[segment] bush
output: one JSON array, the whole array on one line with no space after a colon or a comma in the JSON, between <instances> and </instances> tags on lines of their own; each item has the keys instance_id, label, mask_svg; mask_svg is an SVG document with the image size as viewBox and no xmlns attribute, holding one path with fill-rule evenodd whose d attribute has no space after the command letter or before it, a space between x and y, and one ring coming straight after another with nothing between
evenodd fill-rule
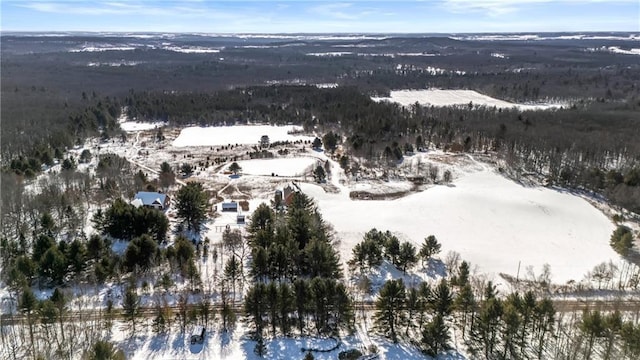
<instances>
[{"instance_id":1,"label":"bush","mask_svg":"<svg viewBox=\"0 0 640 360\"><path fill-rule=\"evenodd\" d=\"M632 231L628 227L620 225L616 229L611 236L610 243L613 249L617 252L623 256L627 256L633 245Z\"/></svg>"},{"instance_id":2,"label":"bush","mask_svg":"<svg viewBox=\"0 0 640 360\"><path fill-rule=\"evenodd\" d=\"M351 350L346 350L339 353L338 358L341 360L355 360L359 358L359 357L363 355L358 349L349 349Z\"/></svg>"}]
</instances>

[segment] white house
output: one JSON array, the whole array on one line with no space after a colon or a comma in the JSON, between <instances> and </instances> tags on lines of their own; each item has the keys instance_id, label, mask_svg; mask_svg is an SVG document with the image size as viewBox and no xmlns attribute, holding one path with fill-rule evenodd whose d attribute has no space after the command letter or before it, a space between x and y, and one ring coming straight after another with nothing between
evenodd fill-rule
<instances>
[{"instance_id":1,"label":"white house","mask_svg":"<svg viewBox=\"0 0 640 360\"><path fill-rule=\"evenodd\" d=\"M145 192L141 191L136 194L134 198L131 202L134 206L141 206L158 209L159 210L165 210L169 207L170 199L168 195L163 193L155 192Z\"/></svg>"}]
</instances>

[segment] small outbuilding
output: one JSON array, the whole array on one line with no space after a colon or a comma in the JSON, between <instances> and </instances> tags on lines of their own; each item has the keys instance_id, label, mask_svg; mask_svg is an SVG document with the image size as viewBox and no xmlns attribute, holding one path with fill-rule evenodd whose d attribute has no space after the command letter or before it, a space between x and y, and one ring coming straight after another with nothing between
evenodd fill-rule
<instances>
[{"instance_id":1,"label":"small outbuilding","mask_svg":"<svg viewBox=\"0 0 640 360\"><path fill-rule=\"evenodd\" d=\"M270 144L270 140L268 136L269 135L262 135L260 141L260 147L263 148L269 148Z\"/></svg>"},{"instance_id":2,"label":"small outbuilding","mask_svg":"<svg viewBox=\"0 0 640 360\"><path fill-rule=\"evenodd\" d=\"M237 202L233 201L229 202L223 202L221 206L222 207L221 210L223 212L237 212L238 210L238 206Z\"/></svg>"},{"instance_id":3,"label":"small outbuilding","mask_svg":"<svg viewBox=\"0 0 640 360\"><path fill-rule=\"evenodd\" d=\"M237 224L245 224L245 215L241 214L238 214L237 217Z\"/></svg>"}]
</instances>

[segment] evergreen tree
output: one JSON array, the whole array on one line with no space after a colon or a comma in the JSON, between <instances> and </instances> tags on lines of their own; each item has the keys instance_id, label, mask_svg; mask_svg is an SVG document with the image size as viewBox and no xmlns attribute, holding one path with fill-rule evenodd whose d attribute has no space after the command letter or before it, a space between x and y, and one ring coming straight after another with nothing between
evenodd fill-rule
<instances>
[{"instance_id":1,"label":"evergreen tree","mask_svg":"<svg viewBox=\"0 0 640 360\"><path fill-rule=\"evenodd\" d=\"M498 356L496 349L501 320L503 312L503 305L500 299L494 297L490 297L485 299L475 321L475 326L473 335L473 339L477 342L484 354L485 358L490 359Z\"/></svg>"},{"instance_id":2,"label":"evergreen tree","mask_svg":"<svg viewBox=\"0 0 640 360\"><path fill-rule=\"evenodd\" d=\"M457 275L452 277L451 283L455 286L462 287L463 287L469 283L469 278L470 274L469 265L466 261L462 261L458 269Z\"/></svg>"},{"instance_id":3,"label":"evergreen tree","mask_svg":"<svg viewBox=\"0 0 640 360\"><path fill-rule=\"evenodd\" d=\"M441 352L450 349L449 342L450 341L449 330L441 314L437 314L425 327L422 333L422 343L425 353L433 357L437 356Z\"/></svg>"},{"instance_id":4,"label":"evergreen tree","mask_svg":"<svg viewBox=\"0 0 640 360\"><path fill-rule=\"evenodd\" d=\"M452 310L452 305L453 303L451 291L449 286L445 279L441 279L437 286L433 292L431 301L431 305L436 314L440 315L444 317L450 314Z\"/></svg>"},{"instance_id":5,"label":"evergreen tree","mask_svg":"<svg viewBox=\"0 0 640 360\"><path fill-rule=\"evenodd\" d=\"M392 340L394 343L398 343L397 332L399 327L403 322L403 317L405 301L405 287L402 280L388 280L383 286L380 291L379 296L375 303L376 311L374 316L377 329Z\"/></svg>"},{"instance_id":6,"label":"evergreen tree","mask_svg":"<svg viewBox=\"0 0 640 360\"><path fill-rule=\"evenodd\" d=\"M86 257L87 251L84 243L77 239L75 239L70 245L67 251L66 256L68 263L74 273L78 274L83 271L86 265Z\"/></svg>"},{"instance_id":7,"label":"evergreen tree","mask_svg":"<svg viewBox=\"0 0 640 360\"><path fill-rule=\"evenodd\" d=\"M439 253L441 249L441 245L433 235L429 235L425 240L420 250L419 255L422 260L422 265L424 268L424 262L428 261L431 257Z\"/></svg>"},{"instance_id":8,"label":"evergreen tree","mask_svg":"<svg viewBox=\"0 0 640 360\"><path fill-rule=\"evenodd\" d=\"M534 329L535 329L534 333L537 339L537 353L538 359L542 359L543 352L547 342L547 336L553 332L555 321L555 310L552 301L549 299L543 299L537 303L534 310L534 320L535 324Z\"/></svg>"},{"instance_id":9,"label":"evergreen tree","mask_svg":"<svg viewBox=\"0 0 640 360\"><path fill-rule=\"evenodd\" d=\"M92 260L96 260L101 257L105 249L104 241L103 241L101 236L97 234L92 234L89 238L87 245L87 256Z\"/></svg>"},{"instance_id":10,"label":"evergreen tree","mask_svg":"<svg viewBox=\"0 0 640 360\"><path fill-rule=\"evenodd\" d=\"M579 326L580 330L587 336L587 346L585 349L584 356L587 360L591 357L592 353L593 346L596 339L602 337L605 331L605 323L604 319L599 310L591 311L585 310L583 313L582 320Z\"/></svg>"},{"instance_id":11,"label":"evergreen tree","mask_svg":"<svg viewBox=\"0 0 640 360\"><path fill-rule=\"evenodd\" d=\"M623 256L628 256L629 252L633 246L633 237L632 232L627 226L620 225L616 229L611 236L610 240L610 244L614 250Z\"/></svg>"},{"instance_id":12,"label":"evergreen tree","mask_svg":"<svg viewBox=\"0 0 640 360\"><path fill-rule=\"evenodd\" d=\"M262 337L262 332L265 325L264 323L264 319L267 312L267 298L266 285L263 283L258 283L249 289L244 298L244 306L245 312L249 318L255 330L256 336Z\"/></svg>"},{"instance_id":13,"label":"evergreen tree","mask_svg":"<svg viewBox=\"0 0 640 360\"><path fill-rule=\"evenodd\" d=\"M236 295L236 282L240 279L241 275L241 265L235 256L232 255L227 262L225 266L224 273L225 279L230 282L232 287L233 298L235 301Z\"/></svg>"},{"instance_id":14,"label":"evergreen tree","mask_svg":"<svg viewBox=\"0 0 640 360\"><path fill-rule=\"evenodd\" d=\"M162 162L159 177L159 179L160 185L165 192L169 187L175 184L175 175L171 167L167 162Z\"/></svg>"},{"instance_id":15,"label":"evergreen tree","mask_svg":"<svg viewBox=\"0 0 640 360\"><path fill-rule=\"evenodd\" d=\"M324 135L322 141L324 144L326 149L331 152L333 153L335 150L337 146L339 140L339 136L335 133L332 130Z\"/></svg>"},{"instance_id":16,"label":"evergreen tree","mask_svg":"<svg viewBox=\"0 0 640 360\"><path fill-rule=\"evenodd\" d=\"M320 138L316 137L315 137L312 143L312 147L315 149L320 149L322 146L322 140Z\"/></svg>"},{"instance_id":17,"label":"evergreen tree","mask_svg":"<svg viewBox=\"0 0 640 360\"><path fill-rule=\"evenodd\" d=\"M611 358L611 354L614 347L614 344L619 337L622 330L622 318L620 312L616 310L612 313L607 314L604 319L604 331L601 337L606 341L605 349L603 359L608 360Z\"/></svg>"},{"instance_id":18,"label":"evergreen tree","mask_svg":"<svg viewBox=\"0 0 640 360\"><path fill-rule=\"evenodd\" d=\"M464 338L466 327L467 321L469 316L473 317L475 313L476 300L472 290L471 285L467 283L461 289L457 295L455 299L454 304L455 308L461 313L462 319L461 318L462 326L462 335Z\"/></svg>"},{"instance_id":19,"label":"evergreen tree","mask_svg":"<svg viewBox=\"0 0 640 360\"><path fill-rule=\"evenodd\" d=\"M57 287L50 298L50 300L56 308L57 314L56 314L59 324L60 332L62 337L63 343L65 340L65 334L63 326L63 317L67 310L66 307L68 301L63 292Z\"/></svg>"},{"instance_id":20,"label":"evergreen tree","mask_svg":"<svg viewBox=\"0 0 640 360\"><path fill-rule=\"evenodd\" d=\"M295 294L295 305L297 317L297 324L299 332L302 334L306 325L306 318L309 311L311 298L311 290L307 281L302 279L295 280L293 285Z\"/></svg>"},{"instance_id":21,"label":"evergreen tree","mask_svg":"<svg viewBox=\"0 0 640 360\"><path fill-rule=\"evenodd\" d=\"M33 330L34 320L32 317L38 306L38 301L35 296L33 292L30 287L25 287L23 290L18 303L18 309L23 313L27 315L27 321L29 328L29 337L30 341L31 351L35 353L35 349L36 345L34 338L34 332Z\"/></svg>"},{"instance_id":22,"label":"evergreen tree","mask_svg":"<svg viewBox=\"0 0 640 360\"><path fill-rule=\"evenodd\" d=\"M37 237L34 245L32 251L32 258L34 262L39 263L42 257L47 250L56 245L55 240L50 236L42 234Z\"/></svg>"},{"instance_id":23,"label":"evergreen tree","mask_svg":"<svg viewBox=\"0 0 640 360\"><path fill-rule=\"evenodd\" d=\"M239 174L237 173L243 170L242 169L237 162L233 162L229 167L228 170L232 172L235 175Z\"/></svg>"},{"instance_id":24,"label":"evergreen tree","mask_svg":"<svg viewBox=\"0 0 640 360\"><path fill-rule=\"evenodd\" d=\"M49 248L43 255L39 264L39 274L45 279L56 284L62 284L63 280L67 273L67 261L64 255L55 244Z\"/></svg>"},{"instance_id":25,"label":"evergreen tree","mask_svg":"<svg viewBox=\"0 0 640 360\"><path fill-rule=\"evenodd\" d=\"M269 264L268 259L267 252L263 246L257 246L252 253L251 270L251 275L255 281L260 282L265 282L269 274Z\"/></svg>"},{"instance_id":26,"label":"evergreen tree","mask_svg":"<svg viewBox=\"0 0 640 360\"><path fill-rule=\"evenodd\" d=\"M405 336L409 337L409 331L415 329L416 325L416 314L421 314L424 309L424 298L420 297L420 292L418 288L413 287L408 289L406 293L407 297L405 302L407 311Z\"/></svg>"},{"instance_id":27,"label":"evergreen tree","mask_svg":"<svg viewBox=\"0 0 640 360\"><path fill-rule=\"evenodd\" d=\"M142 235L142 236L134 238L127 247L124 257L124 263L128 270L133 271L136 267L140 267L143 270L147 270L151 267L158 252L158 244L148 235Z\"/></svg>"},{"instance_id":28,"label":"evergreen tree","mask_svg":"<svg viewBox=\"0 0 640 360\"><path fill-rule=\"evenodd\" d=\"M117 349L112 343L103 340L99 340L95 343L94 343L88 356L89 360L124 360L126 359L125 355L122 350Z\"/></svg>"},{"instance_id":29,"label":"evergreen tree","mask_svg":"<svg viewBox=\"0 0 640 360\"><path fill-rule=\"evenodd\" d=\"M623 344L622 348L623 354L632 359L640 357L640 325L636 325L632 322L625 322L622 326L620 333L621 339Z\"/></svg>"},{"instance_id":30,"label":"evergreen tree","mask_svg":"<svg viewBox=\"0 0 640 360\"><path fill-rule=\"evenodd\" d=\"M326 180L326 173L324 169L321 165L319 165L314 169L313 174L314 178L317 183L324 183Z\"/></svg>"},{"instance_id":31,"label":"evergreen tree","mask_svg":"<svg viewBox=\"0 0 640 360\"><path fill-rule=\"evenodd\" d=\"M504 303L502 319L503 326L501 335L503 343L502 345L503 349L502 358L509 358L513 359L520 357L520 352L518 349L524 345L524 343L520 343L518 335L521 331L522 321L520 310L521 301L518 293L510 294Z\"/></svg>"},{"instance_id":32,"label":"evergreen tree","mask_svg":"<svg viewBox=\"0 0 640 360\"><path fill-rule=\"evenodd\" d=\"M363 241L355 245L352 250L353 256L348 265L358 267L361 273L365 273L368 269L379 266L383 260L381 248L375 241L365 235L365 237Z\"/></svg>"},{"instance_id":33,"label":"evergreen tree","mask_svg":"<svg viewBox=\"0 0 640 360\"><path fill-rule=\"evenodd\" d=\"M403 242L400 247L399 251L398 260L398 265L405 275L407 268L411 268L416 264L417 260L416 253L416 249L411 243L407 242Z\"/></svg>"},{"instance_id":34,"label":"evergreen tree","mask_svg":"<svg viewBox=\"0 0 640 360\"><path fill-rule=\"evenodd\" d=\"M286 336L289 336L291 331L291 323L290 314L294 312L295 308L294 304L295 300L295 295L291 288L289 284L285 283L281 283L279 287L278 292L278 302L280 325L281 332Z\"/></svg>"},{"instance_id":35,"label":"evergreen tree","mask_svg":"<svg viewBox=\"0 0 640 360\"><path fill-rule=\"evenodd\" d=\"M386 235L386 240L384 245L385 247L385 257L391 261L391 263L397 266L399 265L398 260L400 253L400 243L397 237L388 232L384 235Z\"/></svg>"},{"instance_id":36,"label":"evergreen tree","mask_svg":"<svg viewBox=\"0 0 640 360\"><path fill-rule=\"evenodd\" d=\"M187 223L189 230L199 231L201 223L205 221L206 217L208 202L207 196L201 183L193 182L189 182L186 186L181 187L177 194L177 216L185 222Z\"/></svg>"},{"instance_id":37,"label":"evergreen tree","mask_svg":"<svg viewBox=\"0 0 640 360\"><path fill-rule=\"evenodd\" d=\"M279 296L278 285L272 281L267 285L266 292L266 296L267 312L269 319L269 324L271 325L272 333L273 338L277 335L276 330L279 323L280 308L279 305Z\"/></svg>"},{"instance_id":38,"label":"evergreen tree","mask_svg":"<svg viewBox=\"0 0 640 360\"><path fill-rule=\"evenodd\" d=\"M344 284L340 282L341 283L337 283L336 288L335 296L333 301L335 309L335 315L337 327L340 328L346 327L350 329L352 327L352 323L354 319L354 313L353 304L348 290Z\"/></svg>"},{"instance_id":39,"label":"evergreen tree","mask_svg":"<svg viewBox=\"0 0 640 360\"><path fill-rule=\"evenodd\" d=\"M122 303L123 310L124 314L126 320L130 321L132 326L132 332L135 333L135 324L139 313L140 301L141 301L138 295L136 289L132 286L130 286L126 289Z\"/></svg>"},{"instance_id":40,"label":"evergreen tree","mask_svg":"<svg viewBox=\"0 0 640 360\"><path fill-rule=\"evenodd\" d=\"M305 262L307 267L305 273L314 279L314 277L337 278L341 276L339 257L337 251L331 246L328 243L313 239L308 244L304 251L306 260Z\"/></svg>"}]
</instances>

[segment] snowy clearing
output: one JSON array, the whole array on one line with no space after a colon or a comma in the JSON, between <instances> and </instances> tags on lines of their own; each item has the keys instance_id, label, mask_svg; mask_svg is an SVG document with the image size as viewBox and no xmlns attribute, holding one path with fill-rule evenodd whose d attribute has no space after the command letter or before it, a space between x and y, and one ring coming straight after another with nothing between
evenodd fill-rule
<instances>
[{"instance_id":1,"label":"snowy clearing","mask_svg":"<svg viewBox=\"0 0 640 360\"><path fill-rule=\"evenodd\" d=\"M127 132L133 132L145 130L150 130L165 126L167 123L154 123L140 122L130 121L120 122L121 129Z\"/></svg>"},{"instance_id":2,"label":"snowy clearing","mask_svg":"<svg viewBox=\"0 0 640 360\"><path fill-rule=\"evenodd\" d=\"M238 161L238 165L242 168L242 173L246 175L263 175L270 176L271 174L275 174L279 176L299 176L304 174L309 168L317 163L316 159L309 157L299 157L297 158L258 159L252 160Z\"/></svg>"},{"instance_id":3,"label":"snowy clearing","mask_svg":"<svg viewBox=\"0 0 640 360\"><path fill-rule=\"evenodd\" d=\"M467 105L471 103L474 105L481 105L500 108L511 108L515 107L521 110L544 110L548 109L559 108L567 104L538 104L532 105L511 103L503 100L495 99L472 90L453 90L427 89L425 90L405 90L391 91L390 97L373 97L373 101L385 101L396 102L403 106L410 106L417 102L423 105L444 106Z\"/></svg>"},{"instance_id":4,"label":"snowy clearing","mask_svg":"<svg viewBox=\"0 0 640 360\"><path fill-rule=\"evenodd\" d=\"M172 145L175 147L198 146L213 146L233 144L258 144L262 135L268 135L271 142L282 141L313 140L312 136L292 135L291 132L300 131L302 128L291 125L283 126L255 125L238 125L240 126L216 127L190 127L182 129L181 133L174 141Z\"/></svg>"},{"instance_id":5,"label":"snowy clearing","mask_svg":"<svg viewBox=\"0 0 640 360\"><path fill-rule=\"evenodd\" d=\"M443 258L448 251L455 251L461 254L461 258L479 266L479 271L495 278L500 272L516 276L519 264L521 277L529 266L536 273L540 273L545 263L551 266L552 279L553 283L564 283L571 279L579 281L597 264L620 257L610 248L608 239L614 227L607 217L584 199L566 192L542 187L525 187L505 178L488 167L481 170L465 173L450 185L440 185L394 200L372 200L352 201L346 192L335 194L326 193L318 185L300 184L303 191L316 199L325 220L333 225L341 242L341 257L344 262L351 258L351 249L362 240L364 233L374 227L380 230L388 230L398 235L401 240L409 240L419 247L425 237L434 234L443 245Z\"/></svg>"},{"instance_id":6,"label":"snowy clearing","mask_svg":"<svg viewBox=\"0 0 640 360\"><path fill-rule=\"evenodd\" d=\"M599 48L588 48L587 51L592 52L607 52L620 54L631 55L640 55L640 48L637 48L623 49L619 47L615 46L605 47L607 46L603 46Z\"/></svg>"}]
</instances>

